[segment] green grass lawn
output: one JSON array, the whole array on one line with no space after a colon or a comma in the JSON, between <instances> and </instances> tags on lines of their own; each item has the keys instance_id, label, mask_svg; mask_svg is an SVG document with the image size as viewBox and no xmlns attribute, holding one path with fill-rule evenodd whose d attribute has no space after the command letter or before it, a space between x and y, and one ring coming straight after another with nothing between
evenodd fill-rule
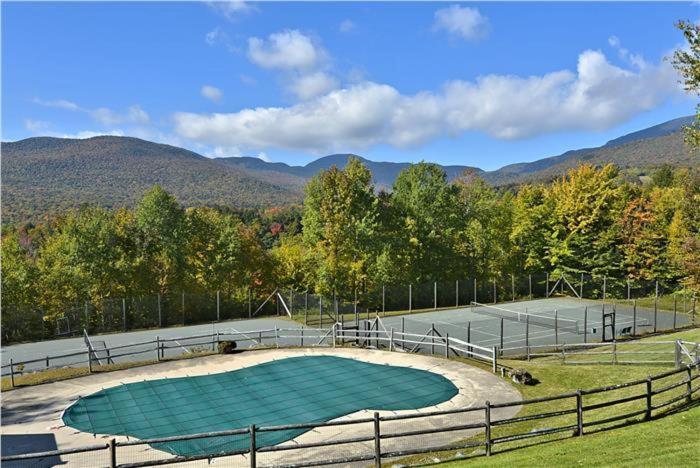
<instances>
[{"instance_id":1,"label":"green grass lawn","mask_svg":"<svg viewBox=\"0 0 700 468\"><path fill-rule=\"evenodd\" d=\"M414 456L401 459L398 464L434 464L437 459L448 461L453 459L457 453L469 458L469 463L480 464L504 464L513 463L525 465L567 466L582 463L590 463L598 465L615 464L615 457L607 460L602 453L589 453L589 459L580 461L586 451L585 444L591 443L591 450L598 450L598 445L610 443L609 453L626 442L616 440L620 431L648 431L658 439L665 431L656 427L665 418L661 418L656 421L640 423L626 428L593 433L621 422L589 427L584 430L586 435L572 439L573 431L564 432L494 445L491 458L482 457L485 449L459 450ZM530 361L512 360L500 360L500 364L510 368L526 369L539 383L532 386L517 386L524 399L532 399L633 381L669 370L673 366L643 365L562 365L557 358L543 358ZM535 430L576 424L576 414L568 414L561 416L520 422L492 427L492 437L496 438L529 432ZM596 410L586 411L583 422L592 422L644 408L646 402L642 399ZM583 395L584 406L645 393L645 386L641 385L590 395ZM525 405L517 417L575 408L575 398ZM673 436L685 440L690 439L697 446L700 441L700 410L695 409L672 417L678 419L685 417L684 424L691 426L695 423L695 431L679 429L679 433ZM693 329L668 335L651 337L646 340L677 340L700 341L700 329ZM655 445L647 445L647 450L626 449L631 463L644 464L648 458L648 447L653 447L654 456L661 457L665 449L657 449ZM680 387L652 398L652 403L657 404L682 394L686 387ZM682 380L684 375L678 375L654 382L653 388L657 389ZM572 453L561 459L555 457L557 453L565 453L561 445L574 447ZM545 449L552 458L546 461L536 459ZM480 435L470 439L474 441L484 441L484 436ZM641 415L630 421L642 420ZM694 384L695 389L700 382L696 380ZM660 411L654 412L655 417L660 415Z\"/></svg>"},{"instance_id":2,"label":"green grass lawn","mask_svg":"<svg viewBox=\"0 0 700 468\"><path fill-rule=\"evenodd\" d=\"M443 464L447 467L468 466L481 466L485 467L498 466L520 467L541 466L623 466L629 467L648 466L697 466L700 455L700 405L691 409L667 416L648 423L642 423L616 429L550 443L541 444L489 457L474 458L468 461L457 461Z\"/></svg>"}]
</instances>

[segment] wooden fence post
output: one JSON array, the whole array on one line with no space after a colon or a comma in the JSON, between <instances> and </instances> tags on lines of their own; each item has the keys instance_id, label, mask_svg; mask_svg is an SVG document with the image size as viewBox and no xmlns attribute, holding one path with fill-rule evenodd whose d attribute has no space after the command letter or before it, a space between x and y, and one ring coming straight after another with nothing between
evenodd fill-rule
<instances>
[{"instance_id":1,"label":"wooden fence post","mask_svg":"<svg viewBox=\"0 0 700 468\"><path fill-rule=\"evenodd\" d=\"M256 468L256 429L255 424L251 424L249 428L250 446L249 450L250 464L250 468Z\"/></svg>"},{"instance_id":2,"label":"wooden fence post","mask_svg":"<svg viewBox=\"0 0 700 468\"><path fill-rule=\"evenodd\" d=\"M11 357L9 361L10 367L10 374L11 380L10 378L11 387L13 388L15 387L14 372L14 367L13 360Z\"/></svg>"},{"instance_id":3,"label":"wooden fence post","mask_svg":"<svg viewBox=\"0 0 700 468\"><path fill-rule=\"evenodd\" d=\"M680 369L682 364L681 362L682 358L681 349L681 344L680 340L676 340L674 344L675 346L674 354L674 358L675 368Z\"/></svg>"},{"instance_id":4,"label":"wooden fence post","mask_svg":"<svg viewBox=\"0 0 700 468\"><path fill-rule=\"evenodd\" d=\"M446 333L445 338L445 357L449 359L449 333Z\"/></svg>"},{"instance_id":5,"label":"wooden fence post","mask_svg":"<svg viewBox=\"0 0 700 468\"><path fill-rule=\"evenodd\" d=\"M156 345L157 361L160 362L160 340L158 334L156 337Z\"/></svg>"},{"instance_id":6,"label":"wooden fence post","mask_svg":"<svg viewBox=\"0 0 700 468\"><path fill-rule=\"evenodd\" d=\"M375 468L381 468L381 460L380 425L379 413L375 411L374 416L374 437L375 459Z\"/></svg>"},{"instance_id":7,"label":"wooden fence post","mask_svg":"<svg viewBox=\"0 0 700 468\"><path fill-rule=\"evenodd\" d=\"M686 368L687 374L687 392L686 401L688 404L691 403L692 399L692 374L691 367L689 364Z\"/></svg>"},{"instance_id":8,"label":"wooden fence post","mask_svg":"<svg viewBox=\"0 0 700 468\"><path fill-rule=\"evenodd\" d=\"M652 415L652 376L648 376L646 383L646 403L645 420L650 420Z\"/></svg>"},{"instance_id":9,"label":"wooden fence post","mask_svg":"<svg viewBox=\"0 0 700 468\"><path fill-rule=\"evenodd\" d=\"M493 356L492 365L492 369L493 373L496 373L497 371L497 364L498 348L497 346L493 346L492 349Z\"/></svg>"},{"instance_id":10,"label":"wooden fence post","mask_svg":"<svg viewBox=\"0 0 700 468\"><path fill-rule=\"evenodd\" d=\"M577 390L576 395L577 417L577 435L582 437L583 433L583 413L582 394L581 390Z\"/></svg>"},{"instance_id":11,"label":"wooden fence post","mask_svg":"<svg viewBox=\"0 0 700 468\"><path fill-rule=\"evenodd\" d=\"M491 411L491 406L489 401L485 401L485 432L486 456L490 456L492 451L491 442L491 419L490 415Z\"/></svg>"},{"instance_id":12,"label":"wooden fence post","mask_svg":"<svg viewBox=\"0 0 700 468\"><path fill-rule=\"evenodd\" d=\"M110 468L116 468L117 466L116 446L116 442L114 438L112 438L109 442L110 464Z\"/></svg>"},{"instance_id":13,"label":"wooden fence post","mask_svg":"<svg viewBox=\"0 0 700 468\"><path fill-rule=\"evenodd\" d=\"M393 326L390 330L389 349L389 351L393 351L394 349L394 329Z\"/></svg>"}]
</instances>

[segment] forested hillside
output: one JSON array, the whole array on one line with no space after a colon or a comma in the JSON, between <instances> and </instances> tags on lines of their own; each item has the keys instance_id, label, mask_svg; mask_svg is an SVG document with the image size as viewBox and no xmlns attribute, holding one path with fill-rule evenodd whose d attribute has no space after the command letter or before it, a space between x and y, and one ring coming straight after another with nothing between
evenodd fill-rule
<instances>
[{"instance_id":1,"label":"forested hillside","mask_svg":"<svg viewBox=\"0 0 700 468\"><path fill-rule=\"evenodd\" d=\"M370 171L356 158L343 169L333 167L310 180L301 212L296 208L238 212L208 208L183 208L172 195L156 185L140 199L134 209L107 210L96 206L72 210L48 222L3 230L2 243L3 272L2 283L4 314L15 305L41 308L51 316L84 301L99 303L102 299L219 291L226 297L244 297L251 286L268 292L279 286L348 298L392 284L409 284L470 278L488 279L532 272L585 273L637 281L654 280L684 284L689 290L700 291L700 172L695 169L662 167L644 184L631 184L619 176L619 170L610 164L599 169L586 164L570 170L567 176L548 184L523 185L516 191L497 191L475 175L449 182L445 172L438 165L422 163L403 169L389 192L376 192Z\"/></svg>"},{"instance_id":2,"label":"forested hillside","mask_svg":"<svg viewBox=\"0 0 700 468\"><path fill-rule=\"evenodd\" d=\"M35 220L47 213L59 213L86 203L97 204L109 208L125 206L133 207L147 189L157 183L174 194L179 202L187 206L217 205L243 207L255 207L290 204L301 201L301 194L255 178L236 168L224 167L210 159L184 149L127 137L104 136L81 140L52 138L33 138L11 143L2 143L2 205L4 222Z\"/></svg>"},{"instance_id":3,"label":"forested hillside","mask_svg":"<svg viewBox=\"0 0 700 468\"><path fill-rule=\"evenodd\" d=\"M282 206L300 202L303 196L303 188L314 175L333 166L343 168L351 157L357 157L372 172L372 181L376 189L390 191L399 174L409 167L410 163L376 162L348 154L338 154L322 157L304 166L292 166L282 163L268 163L258 158L240 157L209 159L188 150L127 137L104 136L81 140L46 138L33 138L11 143L2 143L3 169L3 223L40 220L46 213L57 213L84 203L96 203L108 208L124 206L132 207L143 193L154 184L160 184L185 206L224 206L236 208ZM681 118L618 138L599 148L577 150L529 163L514 164L490 172L464 165L440 166L449 181L459 178L466 171L478 175L492 185L505 186L527 182L551 180L583 162L598 166L613 163L631 178L649 174L664 163L678 167L700 165L700 154L683 143L682 127L693 118ZM464 155L465 162L471 155Z\"/></svg>"}]
</instances>

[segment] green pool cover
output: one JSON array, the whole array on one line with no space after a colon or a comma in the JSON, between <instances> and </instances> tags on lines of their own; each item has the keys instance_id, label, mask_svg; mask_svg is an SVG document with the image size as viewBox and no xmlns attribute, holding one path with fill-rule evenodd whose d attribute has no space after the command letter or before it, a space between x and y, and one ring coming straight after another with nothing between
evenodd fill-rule
<instances>
[{"instance_id":1,"label":"green pool cover","mask_svg":"<svg viewBox=\"0 0 700 468\"><path fill-rule=\"evenodd\" d=\"M302 356L273 361L230 372L201 376L154 380L120 385L81 398L65 411L63 418L65 424L82 431L97 434L127 435L141 439L156 438L246 428L252 424L267 426L326 421L363 409L384 410L398 410L415 409L435 405L450 399L459 391L447 378L431 372L409 368L375 364L332 356ZM182 456L209 455L246 449L250 445L246 434L152 444L154 448ZM256 441L258 447L274 445L293 439L309 429L257 432Z\"/></svg>"}]
</instances>

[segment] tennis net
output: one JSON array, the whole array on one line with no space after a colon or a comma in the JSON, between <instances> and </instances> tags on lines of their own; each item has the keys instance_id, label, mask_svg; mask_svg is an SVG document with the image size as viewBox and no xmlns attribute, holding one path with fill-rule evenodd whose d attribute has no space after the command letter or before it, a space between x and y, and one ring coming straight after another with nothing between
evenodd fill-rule
<instances>
[{"instance_id":1,"label":"tennis net","mask_svg":"<svg viewBox=\"0 0 700 468\"><path fill-rule=\"evenodd\" d=\"M487 315L513 321L535 325L572 333L579 334L583 334L583 327L575 320L559 318L555 310L553 316L533 314L526 311L516 311L496 306L474 302L472 300L471 305L473 306L472 310L474 313Z\"/></svg>"}]
</instances>

